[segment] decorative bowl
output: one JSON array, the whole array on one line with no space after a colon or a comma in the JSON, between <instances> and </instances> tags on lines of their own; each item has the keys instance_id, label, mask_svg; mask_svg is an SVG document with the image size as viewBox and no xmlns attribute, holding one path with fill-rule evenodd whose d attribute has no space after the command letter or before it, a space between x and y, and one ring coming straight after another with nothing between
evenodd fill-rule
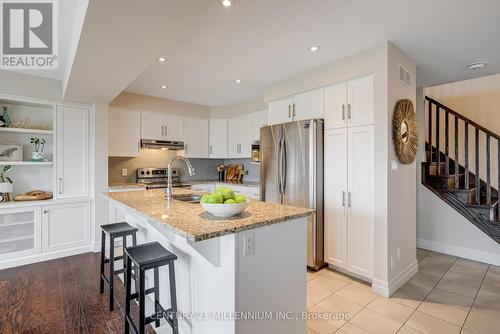
<instances>
[{"instance_id":1,"label":"decorative bowl","mask_svg":"<svg viewBox=\"0 0 500 334\"><path fill-rule=\"evenodd\" d=\"M246 209L250 201L247 198L247 201L243 203L229 204L216 204L200 203L203 208L208 212L217 217L231 217L241 213Z\"/></svg>"}]
</instances>

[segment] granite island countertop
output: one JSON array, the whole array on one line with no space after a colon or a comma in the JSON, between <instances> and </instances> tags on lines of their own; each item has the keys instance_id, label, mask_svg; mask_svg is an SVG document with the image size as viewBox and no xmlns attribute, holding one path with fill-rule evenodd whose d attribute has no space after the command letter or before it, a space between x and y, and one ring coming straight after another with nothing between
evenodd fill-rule
<instances>
[{"instance_id":1,"label":"granite island countertop","mask_svg":"<svg viewBox=\"0 0 500 334\"><path fill-rule=\"evenodd\" d=\"M228 218L215 217L203 209L200 204L188 203L176 200L169 202L165 199L163 189L146 190L121 192L110 192L101 194L116 205L122 206L144 217L149 221L180 235L192 241L200 241L218 237L225 235L308 216L313 214L315 210L309 209L263 202L255 200L251 200L247 208L242 214ZM196 193L190 189L174 188L174 195L186 195Z\"/></svg>"}]
</instances>

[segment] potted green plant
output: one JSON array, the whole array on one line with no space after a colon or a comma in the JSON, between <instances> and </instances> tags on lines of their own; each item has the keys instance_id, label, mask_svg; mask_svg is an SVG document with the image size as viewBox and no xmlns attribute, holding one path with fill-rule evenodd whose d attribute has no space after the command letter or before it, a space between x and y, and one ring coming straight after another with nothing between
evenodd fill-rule
<instances>
[{"instance_id":1,"label":"potted green plant","mask_svg":"<svg viewBox=\"0 0 500 334\"><path fill-rule=\"evenodd\" d=\"M32 160L36 161L40 161L44 160L44 154L43 149L44 151L44 146L46 142L44 138L32 137L30 142L32 143L30 144L34 144L34 150L32 154Z\"/></svg>"},{"instance_id":2,"label":"potted green plant","mask_svg":"<svg viewBox=\"0 0 500 334\"><path fill-rule=\"evenodd\" d=\"M13 190L13 184L11 178L10 178L5 174L10 171L12 167L11 165L7 165L0 169L0 202L5 202L9 201L9 195Z\"/></svg>"}]
</instances>

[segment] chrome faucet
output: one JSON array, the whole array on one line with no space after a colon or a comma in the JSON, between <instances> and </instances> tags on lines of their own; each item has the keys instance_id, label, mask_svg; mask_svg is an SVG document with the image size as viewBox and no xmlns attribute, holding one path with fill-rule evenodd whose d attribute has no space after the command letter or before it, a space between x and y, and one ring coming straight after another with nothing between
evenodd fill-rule
<instances>
[{"instance_id":1,"label":"chrome faucet","mask_svg":"<svg viewBox=\"0 0 500 334\"><path fill-rule=\"evenodd\" d=\"M195 175L195 171L190 161L186 158L182 156L176 156L171 159L168 164L168 175L167 188L165 189L165 193L168 200L172 200L173 199L172 178L173 162L177 160L181 160L185 162L188 168L188 171L190 176L194 176Z\"/></svg>"}]
</instances>

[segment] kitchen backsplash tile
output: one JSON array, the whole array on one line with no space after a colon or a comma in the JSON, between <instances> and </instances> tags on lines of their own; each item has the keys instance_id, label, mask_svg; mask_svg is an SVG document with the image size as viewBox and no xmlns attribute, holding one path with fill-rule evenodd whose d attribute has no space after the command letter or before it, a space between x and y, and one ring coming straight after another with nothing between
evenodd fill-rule
<instances>
[{"instance_id":1,"label":"kitchen backsplash tile","mask_svg":"<svg viewBox=\"0 0 500 334\"><path fill-rule=\"evenodd\" d=\"M149 167L156 168L166 168L169 160L177 153L173 151L151 150L141 150L141 156L132 158L122 157L109 157L109 174L108 178L110 183L132 183L136 182L136 170L139 168ZM190 177L185 164L178 161L174 163L175 167L180 169L181 180L215 180L218 178L217 165L222 164L228 165L231 164L243 164L248 173L244 178L247 181L259 181L259 164L251 164L251 159L228 159L224 160L212 159L190 159L196 171L196 176ZM122 169L127 169L129 174L125 177L121 176Z\"/></svg>"}]
</instances>

